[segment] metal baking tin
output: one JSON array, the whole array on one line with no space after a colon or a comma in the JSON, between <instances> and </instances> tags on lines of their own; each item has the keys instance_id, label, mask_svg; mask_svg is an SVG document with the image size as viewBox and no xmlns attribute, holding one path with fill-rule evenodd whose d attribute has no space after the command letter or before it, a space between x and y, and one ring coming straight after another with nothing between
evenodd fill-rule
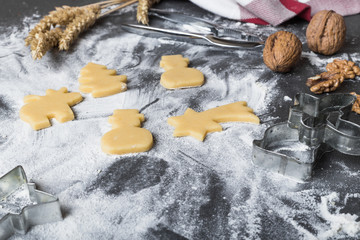
<instances>
[{"instance_id":1,"label":"metal baking tin","mask_svg":"<svg viewBox=\"0 0 360 240\"><path fill-rule=\"evenodd\" d=\"M4 217L0 219L0 240L3 240L8 238L15 233L25 234L31 226L62 220L63 219L58 198L47 193L37 190L34 183L28 183L24 170L21 166L17 166L12 170L2 177L0 179L0 201L6 201L6 197L8 196L25 184L25 188L28 190L30 199L32 204L22 208L19 214L8 213Z\"/></svg>"},{"instance_id":2,"label":"metal baking tin","mask_svg":"<svg viewBox=\"0 0 360 240\"><path fill-rule=\"evenodd\" d=\"M334 149L342 153L350 155L360 156L360 126L347 120L356 97L350 94L330 94L323 97L317 97L304 93L300 93L295 96L294 105L290 109L288 122L277 124L270 127L266 130L263 139L253 141L253 162L254 164L278 173L296 180L305 181L311 178L313 168L316 162L324 152Z\"/></svg>"}]
</instances>

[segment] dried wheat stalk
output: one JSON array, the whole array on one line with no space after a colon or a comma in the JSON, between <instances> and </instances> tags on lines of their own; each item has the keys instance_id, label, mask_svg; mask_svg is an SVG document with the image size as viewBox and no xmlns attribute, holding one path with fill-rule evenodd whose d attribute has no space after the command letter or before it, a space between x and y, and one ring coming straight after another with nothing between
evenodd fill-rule
<instances>
[{"instance_id":1,"label":"dried wheat stalk","mask_svg":"<svg viewBox=\"0 0 360 240\"><path fill-rule=\"evenodd\" d=\"M52 11L39 22L29 33L25 40L25 44L30 46L31 52L33 59L41 59L47 51L54 47L58 47L61 50L68 50L71 44L78 38L79 34L86 30L94 24L98 18L109 14L117 10L125 7L138 1L138 0L108 0L80 7L71 7L67 6L59 7ZM144 24L148 24L148 10L153 4L158 2L161 0L139 0L138 8L137 9L137 17L138 21ZM110 10L101 13L101 10L111 6L118 5L119 3L120 5Z\"/></svg>"},{"instance_id":2,"label":"dried wheat stalk","mask_svg":"<svg viewBox=\"0 0 360 240\"><path fill-rule=\"evenodd\" d=\"M59 50L68 50L71 43L77 38L79 34L87 29L94 24L99 14L101 9L99 5L91 5L93 6L88 6L83 9L84 11L80 14L75 17L73 21L68 24L60 40L59 41Z\"/></svg>"},{"instance_id":3,"label":"dried wheat stalk","mask_svg":"<svg viewBox=\"0 0 360 240\"><path fill-rule=\"evenodd\" d=\"M149 21L148 14L149 7L150 9L153 4L160 2L160 0L139 0L138 6L137 9L137 21L143 24L148 25Z\"/></svg>"},{"instance_id":4,"label":"dried wheat stalk","mask_svg":"<svg viewBox=\"0 0 360 240\"><path fill-rule=\"evenodd\" d=\"M31 43L31 51L33 59L40 59L44 56L47 51L56 46L64 31L60 28L58 27L44 33L42 32L36 33Z\"/></svg>"},{"instance_id":5,"label":"dried wheat stalk","mask_svg":"<svg viewBox=\"0 0 360 240\"><path fill-rule=\"evenodd\" d=\"M65 25L72 21L75 17L76 15L81 14L82 10L80 7L74 7L65 6L61 7L57 7L55 11L50 12L49 15L46 16L42 19L40 21L30 32L28 36L25 40L26 45L30 45L30 44L36 33L44 32L49 31L52 26L61 25Z\"/></svg>"}]
</instances>

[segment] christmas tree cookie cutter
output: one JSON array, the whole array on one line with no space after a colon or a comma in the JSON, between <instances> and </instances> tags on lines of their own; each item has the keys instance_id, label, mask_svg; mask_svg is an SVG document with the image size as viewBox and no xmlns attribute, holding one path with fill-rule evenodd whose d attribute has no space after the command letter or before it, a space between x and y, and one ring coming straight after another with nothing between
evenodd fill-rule
<instances>
[{"instance_id":1,"label":"christmas tree cookie cutter","mask_svg":"<svg viewBox=\"0 0 360 240\"><path fill-rule=\"evenodd\" d=\"M311 178L312 172L317 159L321 157L323 153L334 149L344 154L360 156L360 126L348 120L352 105L356 99L352 94L331 94L321 97L317 97L304 93L295 95L294 106L290 107L288 122L277 124L270 127L265 131L263 139L253 141L253 157L252 161L254 164L296 180L305 181Z\"/></svg>"},{"instance_id":2,"label":"christmas tree cookie cutter","mask_svg":"<svg viewBox=\"0 0 360 240\"><path fill-rule=\"evenodd\" d=\"M21 201L18 197L10 203L8 202L10 197L21 188L29 200L28 205L22 207L15 213L5 208L6 215L2 215L0 210L0 240L3 240L8 238L15 233L25 234L29 228L34 225L38 225L58 221L63 219L58 198L54 196L36 189L34 183L28 182L24 171L21 166L18 166L0 178L0 206L3 210L3 206L13 206L17 204ZM19 205L23 206L23 203Z\"/></svg>"}]
</instances>

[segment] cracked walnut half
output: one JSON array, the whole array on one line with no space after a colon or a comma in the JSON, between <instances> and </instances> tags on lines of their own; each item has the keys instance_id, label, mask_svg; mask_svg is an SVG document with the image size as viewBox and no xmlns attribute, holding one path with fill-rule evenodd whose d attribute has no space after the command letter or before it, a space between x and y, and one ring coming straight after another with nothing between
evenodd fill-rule
<instances>
[{"instance_id":1,"label":"cracked walnut half","mask_svg":"<svg viewBox=\"0 0 360 240\"><path fill-rule=\"evenodd\" d=\"M335 59L333 62L329 63L326 67L327 72L322 73L313 77L308 78L306 85L310 87L310 91L316 94L322 94L320 93L335 91L341 84L345 79L352 79L356 76L360 76L360 67L356 66L354 62L345 60Z\"/></svg>"}]
</instances>

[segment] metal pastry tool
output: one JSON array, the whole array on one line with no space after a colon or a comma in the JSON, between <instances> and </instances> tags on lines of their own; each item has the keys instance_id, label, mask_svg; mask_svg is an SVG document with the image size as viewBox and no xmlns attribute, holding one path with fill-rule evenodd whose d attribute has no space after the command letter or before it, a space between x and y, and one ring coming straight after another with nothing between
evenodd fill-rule
<instances>
[{"instance_id":1,"label":"metal pastry tool","mask_svg":"<svg viewBox=\"0 0 360 240\"><path fill-rule=\"evenodd\" d=\"M304 93L296 94L294 105L290 109L289 117L287 123L282 123L269 127L266 131L262 140L254 140L253 145L253 163L257 165L281 174L301 181L305 181L311 178L312 170L316 162L324 152L334 149L345 154L360 156L360 126L352 122L346 120L351 112L351 107L356 99L352 94L331 94L320 98Z\"/></svg>"},{"instance_id":2,"label":"metal pastry tool","mask_svg":"<svg viewBox=\"0 0 360 240\"><path fill-rule=\"evenodd\" d=\"M12 234L17 233L25 234L31 226L62 220L62 215L58 198L49 194L35 189L35 184L28 182L24 171L21 166L17 166L12 170L2 177L0 179L0 240L8 239Z\"/></svg>"},{"instance_id":3,"label":"metal pastry tool","mask_svg":"<svg viewBox=\"0 0 360 240\"><path fill-rule=\"evenodd\" d=\"M153 16L172 23L175 23L178 28L170 29L166 27L162 27L148 26L136 24L122 24L123 29L128 31L146 36L159 38L158 37L170 36L204 44L206 42L216 46L233 48L254 47L264 44L264 39L260 36L229 28L225 28L211 22L177 12L157 9L150 9L149 16ZM197 40L201 40L201 42L195 41Z\"/></svg>"},{"instance_id":4,"label":"metal pastry tool","mask_svg":"<svg viewBox=\"0 0 360 240\"><path fill-rule=\"evenodd\" d=\"M263 44L266 39L261 36L256 35L245 31L232 28L227 28L206 20L199 18L187 15L179 12L152 8L149 12L149 15L158 17L168 21L183 25L184 28L189 29L189 31L194 32L205 34L212 34L218 38L231 38L234 40L252 42L259 42Z\"/></svg>"}]
</instances>

